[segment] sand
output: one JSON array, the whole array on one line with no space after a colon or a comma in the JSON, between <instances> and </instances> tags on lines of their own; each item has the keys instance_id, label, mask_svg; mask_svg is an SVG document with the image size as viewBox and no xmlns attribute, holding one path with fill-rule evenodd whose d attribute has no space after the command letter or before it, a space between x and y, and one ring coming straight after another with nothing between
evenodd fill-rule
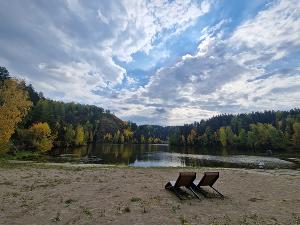
<instances>
[{"instance_id":1,"label":"sand","mask_svg":"<svg viewBox=\"0 0 300 225\"><path fill-rule=\"evenodd\" d=\"M187 169L177 168L145 168L111 167L64 167L53 165L22 165L11 164L7 166L0 166L0 224L123 224L209 224L213 225L228 224L300 224L300 170L258 170L211 168L191 168ZM176 179L179 171L195 171L199 179L204 171L220 171L220 178L214 186L225 195L225 199L220 199L213 195L209 198L202 197L200 201L191 195L185 200L180 200L172 193L164 189L165 183L171 179Z\"/></svg>"}]
</instances>

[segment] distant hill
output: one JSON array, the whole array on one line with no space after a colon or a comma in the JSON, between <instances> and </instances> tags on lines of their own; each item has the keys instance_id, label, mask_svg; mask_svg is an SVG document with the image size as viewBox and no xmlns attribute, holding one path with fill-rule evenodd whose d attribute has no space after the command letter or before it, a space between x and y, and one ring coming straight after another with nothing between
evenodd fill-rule
<instances>
[{"instance_id":1,"label":"distant hill","mask_svg":"<svg viewBox=\"0 0 300 225\"><path fill-rule=\"evenodd\" d=\"M99 118L99 125L96 132L96 136L95 138L99 141L101 141L102 140L104 135L108 133L113 134L114 134L119 130L120 130L124 129L126 125L125 125L126 123L116 116L112 114L102 114Z\"/></svg>"}]
</instances>

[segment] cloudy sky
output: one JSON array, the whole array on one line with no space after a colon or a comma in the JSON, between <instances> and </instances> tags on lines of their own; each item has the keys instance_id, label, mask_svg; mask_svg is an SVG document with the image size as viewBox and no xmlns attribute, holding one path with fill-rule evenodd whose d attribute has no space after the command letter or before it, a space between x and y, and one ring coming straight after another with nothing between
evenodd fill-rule
<instances>
[{"instance_id":1,"label":"cloudy sky","mask_svg":"<svg viewBox=\"0 0 300 225\"><path fill-rule=\"evenodd\" d=\"M0 65L5 67L14 75L24 79L47 97L58 100L94 104L110 110L124 120L130 120L140 124L178 125L208 118L218 113L235 113L271 109L289 109L300 106L300 5L298 0L247 0L243 1L229 0L135 0L86 0L34 0L30 1L16 0L0 0Z\"/></svg>"}]
</instances>

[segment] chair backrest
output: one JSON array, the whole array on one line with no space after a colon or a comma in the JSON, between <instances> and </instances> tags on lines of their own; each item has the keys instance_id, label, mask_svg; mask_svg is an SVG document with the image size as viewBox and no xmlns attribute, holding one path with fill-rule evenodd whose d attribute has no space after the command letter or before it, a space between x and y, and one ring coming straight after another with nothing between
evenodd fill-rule
<instances>
[{"instance_id":1,"label":"chair backrest","mask_svg":"<svg viewBox=\"0 0 300 225\"><path fill-rule=\"evenodd\" d=\"M197 186L213 186L213 185L217 180L219 177L219 172L205 172L204 175Z\"/></svg>"},{"instance_id":2,"label":"chair backrest","mask_svg":"<svg viewBox=\"0 0 300 225\"><path fill-rule=\"evenodd\" d=\"M177 187L185 186L186 187L190 187L195 179L196 179L196 173L194 172L181 172L180 171L179 176L176 181L174 186Z\"/></svg>"}]
</instances>

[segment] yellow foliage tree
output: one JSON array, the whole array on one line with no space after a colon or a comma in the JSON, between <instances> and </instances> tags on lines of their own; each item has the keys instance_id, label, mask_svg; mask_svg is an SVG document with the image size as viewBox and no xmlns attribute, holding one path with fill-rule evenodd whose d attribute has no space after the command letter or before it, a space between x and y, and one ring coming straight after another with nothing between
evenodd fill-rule
<instances>
[{"instance_id":1,"label":"yellow foliage tree","mask_svg":"<svg viewBox=\"0 0 300 225\"><path fill-rule=\"evenodd\" d=\"M28 93L25 89L23 84L18 80L14 79L8 79L4 80L0 87L0 153L6 152L8 149L8 143L12 135L15 131L17 124L22 121L23 118L27 115L28 111L32 105L32 102L28 98Z\"/></svg>"},{"instance_id":2,"label":"yellow foliage tree","mask_svg":"<svg viewBox=\"0 0 300 225\"><path fill-rule=\"evenodd\" d=\"M75 145L79 146L84 144L84 139L85 135L83 127L78 125L76 128L75 133Z\"/></svg>"},{"instance_id":3,"label":"yellow foliage tree","mask_svg":"<svg viewBox=\"0 0 300 225\"><path fill-rule=\"evenodd\" d=\"M196 130L194 128L192 129L191 130L191 131L187 138L187 142L189 145L193 145L194 144L196 140L197 134Z\"/></svg>"},{"instance_id":4,"label":"yellow foliage tree","mask_svg":"<svg viewBox=\"0 0 300 225\"><path fill-rule=\"evenodd\" d=\"M126 141L130 141L132 139L133 135L134 132L130 130L132 129L129 127L123 130L125 131L123 131L124 137L125 142Z\"/></svg>"},{"instance_id":5,"label":"yellow foliage tree","mask_svg":"<svg viewBox=\"0 0 300 225\"><path fill-rule=\"evenodd\" d=\"M219 138L222 145L222 146L226 147L227 145L227 140L225 127L220 127L219 132Z\"/></svg>"},{"instance_id":6,"label":"yellow foliage tree","mask_svg":"<svg viewBox=\"0 0 300 225\"><path fill-rule=\"evenodd\" d=\"M146 142L144 135L141 135L140 139L140 143L143 144Z\"/></svg>"},{"instance_id":7,"label":"yellow foliage tree","mask_svg":"<svg viewBox=\"0 0 300 225\"><path fill-rule=\"evenodd\" d=\"M110 143L111 141L112 143L113 138L112 134L108 133L106 133L103 138L104 140L105 141Z\"/></svg>"},{"instance_id":8,"label":"yellow foliage tree","mask_svg":"<svg viewBox=\"0 0 300 225\"><path fill-rule=\"evenodd\" d=\"M148 143L151 144L152 144L154 139L151 137L148 138Z\"/></svg>"},{"instance_id":9,"label":"yellow foliage tree","mask_svg":"<svg viewBox=\"0 0 300 225\"><path fill-rule=\"evenodd\" d=\"M30 137L32 145L39 151L44 152L51 150L51 149L53 146L53 141L54 137L51 136L51 130L48 124L49 123L43 122L45 123L37 123L32 125L29 129Z\"/></svg>"},{"instance_id":10,"label":"yellow foliage tree","mask_svg":"<svg viewBox=\"0 0 300 225\"><path fill-rule=\"evenodd\" d=\"M297 123L297 122L293 124L293 132L294 130L293 139L293 143L295 147L300 148L300 123Z\"/></svg>"}]
</instances>

